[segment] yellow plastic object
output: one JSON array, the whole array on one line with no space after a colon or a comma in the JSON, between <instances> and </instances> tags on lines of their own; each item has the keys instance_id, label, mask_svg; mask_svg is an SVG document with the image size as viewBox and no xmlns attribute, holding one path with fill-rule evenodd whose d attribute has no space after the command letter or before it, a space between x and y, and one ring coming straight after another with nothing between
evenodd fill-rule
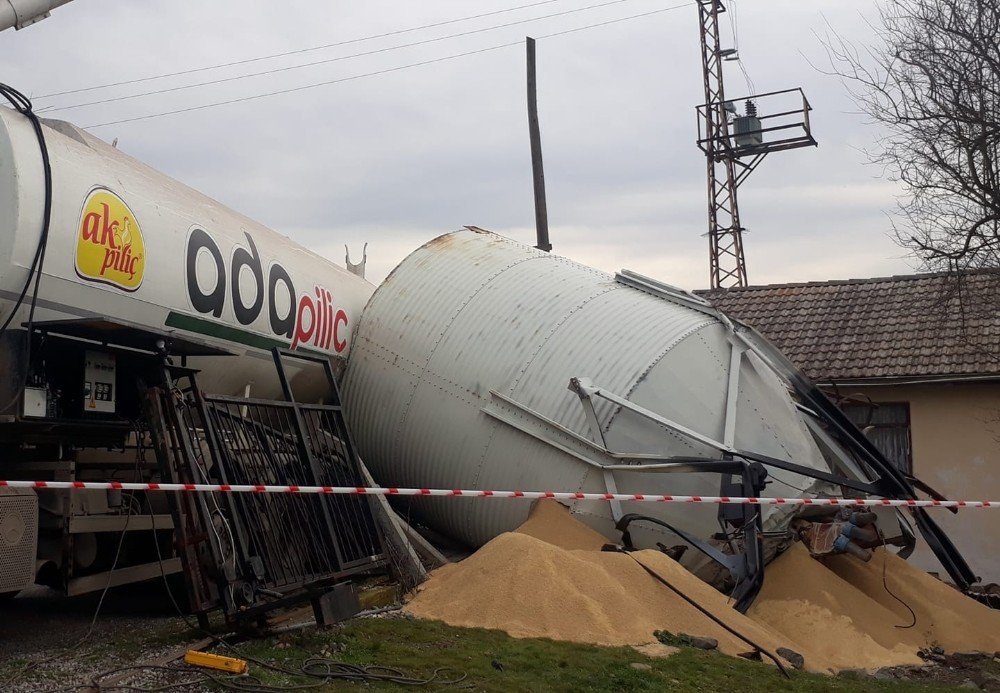
<instances>
[{"instance_id":1,"label":"yellow plastic object","mask_svg":"<svg viewBox=\"0 0 1000 693\"><path fill-rule=\"evenodd\" d=\"M242 674L246 673L248 666L247 661L235 658L229 657L193 650L190 650L185 653L184 659L185 663L196 666L215 669L235 674Z\"/></svg>"}]
</instances>

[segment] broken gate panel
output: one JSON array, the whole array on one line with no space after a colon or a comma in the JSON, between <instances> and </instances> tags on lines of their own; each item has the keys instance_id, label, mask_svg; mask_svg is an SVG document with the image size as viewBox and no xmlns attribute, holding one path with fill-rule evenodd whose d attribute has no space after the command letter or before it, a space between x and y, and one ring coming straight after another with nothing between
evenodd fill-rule
<instances>
[{"instance_id":1,"label":"broken gate panel","mask_svg":"<svg viewBox=\"0 0 1000 693\"><path fill-rule=\"evenodd\" d=\"M171 494L170 505L175 527L174 534L175 545L183 564L189 606L195 613L204 613L220 605L214 558L220 548L212 545L208 529L202 519L210 516L207 506L207 494L181 494ZM190 412L184 403L184 394L179 390L152 386L147 390L144 406L161 472L162 478L181 483L194 483L201 478L192 476L192 462L194 455L187 432L197 430L185 415Z\"/></svg>"},{"instance_id":2,"label":"broken gate panel","mask_svg":"<svg viewBox=\"0 0 1000 693\"><path fill-rule=\"evenodd\" d=\"M333 375L326 360L275 350L275 364L287 401L254 399L205 394L198 389L194 371L167 365L164 371L173 384L169 390L153 388L151 410L164 410L154 423L161 463L169 479L189 483L363 486L359 461L350 440ZM354 574L380 567L386 562L383 541L368 497L338 495L250 494L200 493L196 503L180 499L174 508L193 606L202 611L213 601L230 615L256 615L280 598L290 597ZM323 362L329 386L328 400L320 405L295 402L284 368L284 360L293 358ZM184 390L176 385L185 378L190 385ZM205 574L213 576L215 585L206 585Z\"/></svg>"}]
</instances>

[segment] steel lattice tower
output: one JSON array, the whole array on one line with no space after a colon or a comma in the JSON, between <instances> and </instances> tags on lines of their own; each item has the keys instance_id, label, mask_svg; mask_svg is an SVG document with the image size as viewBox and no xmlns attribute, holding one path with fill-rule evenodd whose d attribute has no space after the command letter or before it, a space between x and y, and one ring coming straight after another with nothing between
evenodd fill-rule
<instances>
[{"instance_id":1,"label":"steel lattice tower","mask_svg":"<svg viewBox=\"0 0 1000 693\"><path fill-rule=\"evenodd\" d=\"M708 204L711 288L747 286L747 278L737 197L737 185L733 157L729 151L729 121L724 109L725 100L722 63L725 56L720 44L719 15L726 10L720 0L698 0L701 31L702 61L706 107L705 112L708 195Z\"/></svg>"},{"instance_id":2,"label":"steel lattice tower","mask_svg":"<svg viewBox=\"0 0 1000 693\"><path fill-rule=\"evenodd\" d=\"M769 152L817 144L811 134L808 114L811 109L800 88L742 97L738 100L747 104L745 114L738 113L732 101L727 101L724 92L723 61L736 58L735 48L721 48L719 18L726 10L721 0L698 0L705 101L699 108L699 145L706 155L707 173L711 288L728 288L748 285L742 235L744 229L741 223L737 197L737 188ZM794 107L783 105L773 113L757 115L758 100L784 99L787 103L789 95L796 95ZM778 137L768 142L763 141L766 133Z\"/></svg>"}]
</instances>

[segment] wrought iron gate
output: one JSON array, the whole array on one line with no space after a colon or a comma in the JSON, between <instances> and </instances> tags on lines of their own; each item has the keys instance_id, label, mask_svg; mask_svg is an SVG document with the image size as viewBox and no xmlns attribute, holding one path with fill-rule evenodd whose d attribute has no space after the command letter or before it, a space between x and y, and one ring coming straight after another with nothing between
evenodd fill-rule
<instances>
[{"instance_id":1,"label":"wrought iron gate","mask_svg":"<svg viewBox=\"0 0 1000 693\"><path fill-rule=\"evenodd\" d=\"M194 370L166 364L164 368L165 387L151 388L148 406L164 477L184 483L363 486L359 462L344 419L338 391L327 359L276 349L273 360L286 400L267 400L203 394L198 387ZM384 543L369 499L359 496L213 493L175 499L175 522L194 610L203 612L220 605L228 615L250 617L274 606L284 604L350 575L381 567L385 562ZM309 361L322 367L330 389L323 405L297 402L285 371L285 360Z\"/></svg>"}]
</instances>

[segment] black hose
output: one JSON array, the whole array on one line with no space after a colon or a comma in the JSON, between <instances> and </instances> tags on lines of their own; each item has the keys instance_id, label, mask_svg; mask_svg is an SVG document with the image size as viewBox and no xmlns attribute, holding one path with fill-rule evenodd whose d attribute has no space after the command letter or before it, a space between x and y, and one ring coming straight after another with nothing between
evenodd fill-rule
<instances>
[{"instance_id":1,"label":"black hose","mask_svg":"<svg viewBox=\"0 0 1000 693\"><path fill-rule=\"evenodd\" d=\"M917 622L917 617L914 611L907 602L891 591L887 583L887 570L888 552L885 539L881 532L879 532L882 541L883 555L882 577L883 587L888 594L908 610L912 618L911 623L904 625L895 624L894 628L905 629L913 628Z\"/></svg>"},{"instance_id":2,"label":"black hose","mask_svg":"<svg viewBox=\"0 0 1000 693\"><path fill-rule=\"evenodd\" d=\"M26 279L18 297L8 316L0 327L0 339L6 333L14 317L22 306L34 278L27 325L27 343L25 363L24 384L26 386L31 368L31 353L34 316L47 246L51 219L52 197L52 171L46 141L39 117L33 112L31 101L22 93L6 84L0 83L0 94L22 115L30 121L38 143L43 168L44 202L42 228L37 247ZM0 411L6 410L14 400L5 405ZM19 392L15 399L20 396Z\"/></svg>"},{"instance_id":3,"label":"black hose","mask_svg":"<svg viewBox=\"0 0 1000 693\"><path fill-rule=\"evenodd\" d=\"M757 644L728 625L668 581L652 569L647 566L628 552L623 552L628 555L640 566L655 579L667 587L673 592L725 630L768 658L772 660L786 678L792 678L777 656Z\"/></svg>"}]
</instances>

